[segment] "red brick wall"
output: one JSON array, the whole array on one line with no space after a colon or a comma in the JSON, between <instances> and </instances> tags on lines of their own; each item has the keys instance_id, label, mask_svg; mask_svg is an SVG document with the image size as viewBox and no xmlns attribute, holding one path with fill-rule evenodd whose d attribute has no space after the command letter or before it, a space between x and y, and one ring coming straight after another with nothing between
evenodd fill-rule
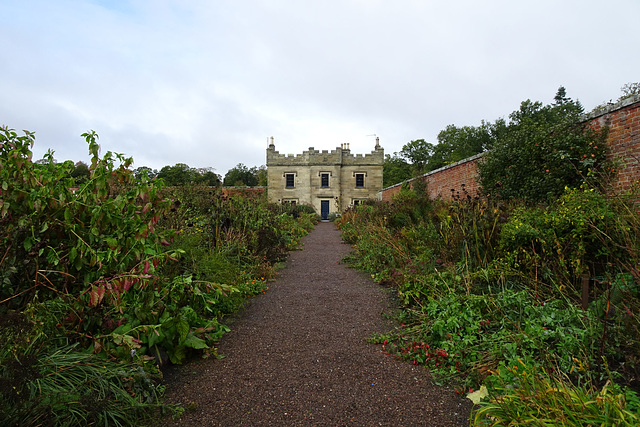
<instances>
[{"instance_id":1,"label":"red brick wall","mask_svg":"<svg viewBox=\"0 0 640 427\"><path fill-rule=\"evenodd\" d=\"M616 159L620 162L613 185L616 191L624 191L635 185L640 185L640 94L610 107L601 113L588 115L586 122L595 129L606 125L610 127L607 141L610 151L610 157ZM419 178L427 181L428 190L431 198L451 199L454 194L465 198L467 194L473 197L479 194L478 172L477 165L483 155L477 155L429 173ZM400 191L401 185L399 184L382 190L379 194L382 201L391 201L394 194Z\"/></svg>"},{"instance_id":2,"label":"red brick wall","mask_svg":"<svg viewBox=\"0 0 640 427\"><path fill-rule=\"evenodd\" d=\"M426 181L429 195L432 199L439 198L449 200L456 196L465 197L468 195L472 197L478 196L479 188L477 162L481 160L483 154L480 154L431 172L419 178ZM399 192L401 188L401 184L381 190L381 201L391 201L394 195Z\"/></svg>"},{"instance_id":3,"label":"red brick wall","mask_svg":"<svg viewBox=\"0 0 640 427\"><path fill-rule=\"evenodd\" d=\"M639 183L640 177L640 96L636 96L611 107L606 111L590 118L590 125L596 129L609 125L609 133L607 141L609 149L609 157L619 163L613 184L614 190L619 192L627 190Z\"/></svg>"}]
</instances>

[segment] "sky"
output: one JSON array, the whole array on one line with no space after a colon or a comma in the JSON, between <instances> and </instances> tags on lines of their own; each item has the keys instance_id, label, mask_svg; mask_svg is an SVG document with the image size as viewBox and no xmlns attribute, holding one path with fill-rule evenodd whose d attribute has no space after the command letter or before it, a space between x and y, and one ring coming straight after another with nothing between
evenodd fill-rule
<instances>
[{"instance_id":1,"label":"sky","mask_svg":"<svg viewBox=\"0 0 640 427\"><path fill-rule=\"evenodd\" d=\"M560 85L589 111L601 103L620 98L622 85L640 81L640 0L447 0L120 0L0 0L0 53L0 124L12 129L35 131L34 161L51 149L56 159L89 162L88 147L81 134L91 129L98 133L102 152L111 151L134 158L134 167L146 166L155 169L182 163L194 168L212 168L221 176L240 163L250 167L264 165L269 136L281 154L299 154L311 147L327 151L349 142L352 153L368 153L374 149L376 135L387 155L400 151L408 141L422 139L436 144L438 133L449 125L471 126L509 116L526 99L550 104Z\"/></svg>"}]
</instances>

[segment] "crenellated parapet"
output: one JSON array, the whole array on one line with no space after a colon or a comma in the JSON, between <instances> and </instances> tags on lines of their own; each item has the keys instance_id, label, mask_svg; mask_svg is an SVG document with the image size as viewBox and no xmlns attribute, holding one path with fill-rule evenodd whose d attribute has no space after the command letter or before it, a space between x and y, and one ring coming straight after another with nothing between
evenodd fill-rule
<instances>
[{"instance_id":1,"label":"crenellated parapet","mask_svg":"<svg viewBox=\"0 0 640 427\"><path fill-rule=\"evenodd\" d=\"M317 150L312 147L300 154L296 155L290 154L284 155L275 150L275 147L272 143L267 150L267 166L316 166L329 165L360 166L381 165L384 161L384 150L379 146L369 154L352 154L349 148L342 147L338 147L334 150Z\"/></svg>"}]
</instances>

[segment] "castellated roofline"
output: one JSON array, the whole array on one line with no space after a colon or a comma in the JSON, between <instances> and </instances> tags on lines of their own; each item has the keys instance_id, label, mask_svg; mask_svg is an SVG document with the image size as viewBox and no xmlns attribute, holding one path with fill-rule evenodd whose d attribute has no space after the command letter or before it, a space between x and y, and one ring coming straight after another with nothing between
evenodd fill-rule
<instances>
[{"instance_id":1,"label":"castellated roofline","mask_svg":"<svg viewBox=\"0 0 640 427\"><path fill-rule=\"evenodd\" d=\"M291 154L285 155L276 151L274 146L270 146L267 150L267 166L317 165L379 165L383 163L384 159L384 149L379 146L369 154L351 154L350 150L344 145L331 151L325 150L320 151L311 147L300 154L295 155Z\"/></svg>"}]
</instances>

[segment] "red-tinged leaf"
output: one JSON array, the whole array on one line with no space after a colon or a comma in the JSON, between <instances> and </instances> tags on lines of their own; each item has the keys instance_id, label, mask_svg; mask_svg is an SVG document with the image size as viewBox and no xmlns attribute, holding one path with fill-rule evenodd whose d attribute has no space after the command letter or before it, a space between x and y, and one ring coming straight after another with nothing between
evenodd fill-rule
<instances>
[{"instance_id":1,"label":"red-tinged leaf","mask_svg":"<svg viewBox=\"0 0 640 427\"><path fill-rule=\"evenodd\" d=\"M125 291L128 291L130 288L132 284L132 281L125 279L124 282L123 287Z\"/></svg>"},{"instance_id":2,"label":"red-tinged leaf","mask_svg":"<svg viewBox=\"0 0 640 427\"><path fill-rule=\"evenodd\" d=\"M159 333L157 329L155 329L153 330L156 335L159 336Z\"/></svg>"},{"instance_id":3,"label":"red-tinged leaf","mask_svg":"<svg viewBox=\"0 0 640 427\"><path fill-rule=\"evenodd\" d=\"M142 212L145 213L149 211L151 209L152 205L150 202L146 204L143 208Z\"/></svg>"},{"instance_id":4,"label":"red-tinged leaf","mask_svg":"<svg viewBox=\"0 0 640 427\"><path fill-rule=\"evenodd\" d=\"M106 290L103 284L98 286L92 284L92 288L90 292L90 298L89 305L93 307L99 305L102 301L105 295Z\"/></svg>"},{"instance_id":5,"label":"red-tinged leaf","mask_svg":"<svg viewBox=\"0 0 640 427\"><path fill-rule=\"evenodd\" d=\"M150 268L150 264L148 260L146 260L144 264L144 267L143 274L147 274Z\"/></svg>"}]
</instances>

